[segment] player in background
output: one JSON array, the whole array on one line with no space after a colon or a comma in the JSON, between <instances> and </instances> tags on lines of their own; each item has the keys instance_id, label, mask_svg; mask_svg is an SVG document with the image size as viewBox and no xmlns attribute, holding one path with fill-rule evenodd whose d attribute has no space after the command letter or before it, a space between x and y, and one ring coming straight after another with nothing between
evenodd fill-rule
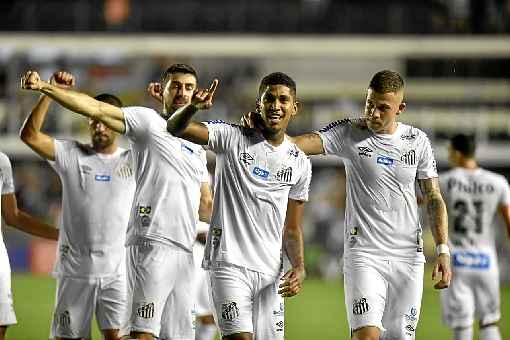
<instances>
[{"instance_id":1,"label":"player in background","mask_svg":"<svg viewBox=\"0 0 510 340\"><path fill-rule=\"evenodd\" d=\"M91 144L82 144L76 141L56 139L41 131L52 99L42 94L20 131L21 139L38 154L47 160L59 175L62 185L62 209L60 233L57 258L54 274L57 280L57 292L51 334L51 338L66 339L90 339L92 317L94 313L105 339L118 339L120 329L123 325L127 307L127 293L125 267L125 238L129 216L135 188L131 151L117 146L117 134L96 119L88 119ZM68 72L56 72L50 79L51 85L66 88L74 86L75 78ZM117 97L108 94L97 95L95 99L120 107L121 103Z\"/></svg>"},{"instance_id":2,"label":"player in background","mask_svg":"<svg viewBox=\"0 0 510 340\"><path fill-rule=\"evenodd\" d=\"M308 155L332 154L343 159L346 172L347 188L344 247L344 295L352 339L361 340L414 338L419 318L423 286L424 257L423 253L422 230L419 220L415 186L417 180L427 201L427 210L436 246L437 257L433 272L433 280L440 279L435 285L436 289L447 288L451 278L446 207L440 192L435 162L430 142L425 133L414 127L398 122L397 117L407 108L404 99L404 81L396 71L382 70L373 76L368 87L363 118L337 120L316 132L293 137L294 142ZM259 115L249 114L243 121L250 126L259 126Z\"/></svg>"},{"instance_id":3,"label":"player in background","mask_svg":"<svg viewBox=\"0 0 510 340\"><path fill-rule=\"evenodd\" d=\"M217 328L214 319L212 308L212 303L210 295L210 291L205 270L201 267L209 224L199 220L197 227L197 235L196 240L193 245L193 253L196 271L195 272L195 280L194 289L196 321L195 340L214 340L217 332ZM161 83L153 82L148 85L147 91L149 95L161 103L163 99L161 91ZM166 328L171 327L170 323L162 319L162 333L166 332Z\"/></svg>"},{"instance_id":4,"label":"player in background","mask_svg":"<svg viewBox=\"0 0 510 340\"><path fill-rule=\"evenodd\" d=\"M193 279L194 270L192 248L196 235L196 226L198 219L210 222L211 197L207 175L205 152L202 147L173 136L166 131L166 119L178 108L188 103L197 86L197 73L190 65L174 64L164 72L161 83L163 87L163 110L161 114L152 109L141 107L119 107L99 101L83 93L60 88L41 80L37 72L29 71L22 78L22 88L38 91L49 96L70 110L98 121L116 132L125 134L129 140L133 157L136 188L128 229L127 242L127 256L129 315L128 322L123 329L131 338L142 339L164 338L193 340L194 336L193 298L188 285ZM161 320L171 320L171 334L160 334Z\"/></svg>"},{"instance_id":5,"label":"player in background","mask_svg":"<svg viewBox=\"0 0 510 340\"><path fill-rule=\"evenodd\" d=\"M172 133L199 144L206 145L216 153L215 191L212 219L205 251L204 266L209 272L216 319L224 339L234 340L265 339L284 339L284 308L283 297L293 296L300 291L305 275L301 221L311 179L311 164L305 155L284 134L291 118L297 113L296 88L295 82L284 73L272 73L263 78L260 84L258 96L258 106L264 125L261 131L219 121L203 123L191 121L192 116L199 110L210 108L218 81L214 80L209 89L197 91L189 104L176 112L168 121L167 128ZM282 245L290 260L292 267L282 278Z\"/></svg>"},{"instance_id":6,"label":"player in background","mask_svg":"<svg viewBox=\"0 0 510 340\"><path fill-rule=\"evenodd\" d=\"M479 318L480 336L481 340L500 340L501 336L497 324L500 318L500 300L498 263L495 245L494 219L496 214L500 213L505 223L510 237L510 187L505 177L479 167L475 158L476 143L473 137L462 134L457 134L451 138L449 148L449 161L452 169L440 175L441 188L449 211L450 245L452 256L452 267L454 278L450 288L441 293L443 320L453 331L455 340L471 340L473 336L473 323Z\"/></svg>"},{"instance_id":7,"label":"player in background","mask_svg":"<svg viewBox=\"0 0 510 340\"><path fill-rule=\"evenodd\" d=\"M6 224L33 235L54 240L58 240L58 229L39 221L27 213L18 208L15 193L14 183L11 164L8 158L4 153L0 152L0 192L1 196L0 203L0 212ZM13 302L11 288L11 272L9 260L2 234L0 227L0 340L4 340L8 326L16 324L17 322L13 306Z\"/></svg>"}]
</instances>

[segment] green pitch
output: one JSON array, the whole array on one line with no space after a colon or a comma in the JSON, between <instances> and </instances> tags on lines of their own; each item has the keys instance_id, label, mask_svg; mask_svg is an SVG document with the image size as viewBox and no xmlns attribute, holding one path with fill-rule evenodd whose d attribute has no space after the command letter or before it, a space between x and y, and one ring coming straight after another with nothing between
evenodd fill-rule
<instances>
[{"instance_id":1,"label":"green pitch","mask_svg":"<svg viewBox=\"0 0 510 340\"><path fill-rule=\"evenodd\" d=\"M349 339L348 327L346 320L342 284L338 282L327 282L315 279L311 279L306 281L304 290L300 296L286 300L286 339L293 340L304 340L317 339L324 340ZM34 276L27 274L13 274L12 282L16 313L18 318L18 325L10 327L7 334L7 339L26 340L39 340L48 338L55 293L55 284L53 279L46 277ZM427 339L444 340L451 339L451 335L448 329L441 324L440 317L439 295L430 286L427 272L420 321L417 331L417 340ZM502 310L503 318L500 323L503 339L510 339L510 286L505 286L502 292ZM94 326L93 339L100 339L97 327Z\"/></svg>"}]
</instances>

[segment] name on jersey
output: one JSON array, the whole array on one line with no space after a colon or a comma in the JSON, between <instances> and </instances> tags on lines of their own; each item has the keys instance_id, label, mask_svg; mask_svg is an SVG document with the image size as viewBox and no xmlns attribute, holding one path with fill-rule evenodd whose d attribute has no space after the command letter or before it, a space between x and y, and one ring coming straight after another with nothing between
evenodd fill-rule
<instances>
[{"instance_id":1,"label":"name on jersey","mask_svg":"<svg viewBox=\"0 0 510 340\"><path fill-rule=\"evenodd\" d=\"M269 171L263 169L258 167L254 167L252 173L256 176L264 179L268 179L269 175Z\"/></svg>"},{"instance_id":2,"label":"name on jersey","mask_svg":"<svg viewBox=\"0 0 510 340\"><path fill-rule=\"evenodd\" d=\"M487 254L467 251L460 251L453 254L453 265L456 267L474 269L488 269L490 266L490 258Z\"/></svg>"},{"instance_id":3,"label":"name on jersey","mask_svg":"<svg viewBox=\"0 0 510 340\"><path fill-rule=\"evenodd\" d=\"M468 183L463 182L458 180L454 178L450 178L447 183L447 190L450 191L454 189L463 192L471 194L477 194L492 193L495 189L493 185L489 184L472 181Z\"/></svg>"},{"instance_id":4,"label":"name on jersey","mask_svg":"<svg viewBox=\"0 0 510 340\"><path fill-rule=\"evenodd\" d=\"M377 159L377 164L381 164L386 166L390 166L394 164L394 160L392 158L385 156L378 156Z\"/></svg>"},{"instance_id":5,"label":"name on jersey","mask_svg":"<svg viewBox=\"0 0 510 340\"><path fill-rule=\"evenodd\" d=\"M98 181L104 182L111 181L111 176L107 175L102 175L96 174L95 176L95 180Z\"/></svg>"}]
</instances>

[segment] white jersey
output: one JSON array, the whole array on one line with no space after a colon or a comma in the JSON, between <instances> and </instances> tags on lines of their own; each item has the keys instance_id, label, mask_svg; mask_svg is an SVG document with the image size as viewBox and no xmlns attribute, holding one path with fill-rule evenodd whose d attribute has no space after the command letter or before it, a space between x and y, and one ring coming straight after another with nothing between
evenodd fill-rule
<instances>
[{"instance_id":1,"label":"white jersey","mask_svg":"<svg viewBox=\"0 0 510 340\"><path fill-rule=\"evenodd\" d=\"M349 118L329 124L318 132L322 140L325 152L343 158L346 171L347 189L345 224L345 256L347 260L360 256L374 256L390 259L423 262L422 228L419 221L415 187L415 180L437 177L436 166L430 142L425 133L418 129L399 122L396 131L392 134L377 134L366 128L358 128Z\"/></svg>"},{"instance_id":2,"label":"white jersey","mask_svg":"<svg viewBox=\"0 0 510 340\"><path fill-rule=\"evenodd\" d=\"M55 140L55 162L49 162L58 174L62 184L62 207L58 245L58 254L54 270L55 276L94 277L100 277L111 276L124 273L125 261L125 238L129 216L129 210L131 206L135 187L132 168L131 151L120 148L110 155L96 153L90 146L83 145L75 141Z\"/></svg>"},{"instance_id":3,"label":"white jersey","mask_svg":"<svg viewBox=\"0 0 510 340\"><path fill-rule=\"evenodd\" d=\"M11 164L8 158L4 153L0 152L0 191L1 195L11 194L14 193L14 184ZM4 243L0 223L0 273L10 272L10 267L7 253L6 248ZM2 210L0 199L0 214Z\"/></svg>"},{"instance_id":4,"label":"white jersey","mask_svg":"<svg viewBox=\"0 0 510 340\"><path fill-rule=\"evenodd\" d=\"M479 168L473 170L457 167L440 175L440 183L443 196L447 205L449 221L449 240L452 251L452 263L454 267L470 269L488 269L496 265L494 218L501 206L510 204L510 189L506 178L501 175Z\"/></svg>"},{"instance_id":5,"label":"white jersey","mask_svg":"<svg viewBox=\"0 0 510 340\"><path fill-rule=\"evenodd\" d=\"M224 262L272 275L278 275L281 265L282 233L286 215L288 199L307 201L311 177L311 164L308 158L286 137L281 145L275 147L268 143L261 134L238 126L216 121L206 123L209 133L209 146L216 154L215 192L211 225L205 250L204 267L208 268L218 262Z\"/></svg>"},{"instance_id":6,"label":"white jersey","mask_svg":"<svg viewBox=\"0 0 510 340\"><path fill-rule=\"evenodd\" d=\"M128 244L135 244L141 240L148 239L170 245L176 245L190 252L196 237L196 226L198 219L198 211L201 193L200 189L203 182L208 182L205 151L203 147L172 135L166 130L166 121L153 109L142 107L123 107L126 129L126 135L129 139L133 153L136 182L136 191L128 229Z\"/></svg>"}]
</instances>

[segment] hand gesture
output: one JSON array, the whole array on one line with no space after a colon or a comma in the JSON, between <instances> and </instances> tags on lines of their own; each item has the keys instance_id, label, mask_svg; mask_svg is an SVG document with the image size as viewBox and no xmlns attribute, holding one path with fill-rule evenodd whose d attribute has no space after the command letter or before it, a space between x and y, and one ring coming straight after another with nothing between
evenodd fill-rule
<instances>
[{"instance_id":1,"label":"hand gesture","mask_svg":"<svg viewBox=\"0 0 510 340\"><path fill-rule=\"evenodd\" d=\"M304 268L293 268L286 273L281 279L284 282L279 285L279 289L278 294L280 294L284 297L291 297L297 295L301 291L306 274Z\"/></svg>"},{"instance_id":2,"label":"hand gesture","mask_svg":"<svg viewBox=\"0 0 510 340\"><path fill-rule=\"evenodd\" d=\"M148 94L153 98L157 100L157 101L161 103L163 102L162 89L161 84L156 82L151 82L148 87L147 90Z\"/></svg>"},{"instance_id":3,"label":"hand gesture","mask_svg":"<svg viewBox=\"0 0 510 340\"><path fill-rule=\"evenodd\" d=\"M246 113L242 116L240 121L240 125L246 128L250 128L259 130L260 131L264 129L264 124L260 115L260 113L256 112L251 112L251 111Z\"/></svg>"},{"instance_id":4,"label":"hand gesture","mask_svg":"<svg viewBox=\"0 0 510 340\"><path fill-rule=\"evenodd\" d=\"M22 89L33 90L37 91L41 89L42 84L45 83L41 80L40 76L37 71L29 71L25 73L25 74L21 79L21 87Z\"/></svg>"},{"instance_id":5,"label":"hand gesture","mask_svg":"<svg viewBox=\"0 0 510 340\"><path fill-rule=\"evenodd\" d=\"M437 256L436 261L432 275L432 280L435 281L438 279L439 281L435 283L434 288L437 289L443 289L449 287L452 274L450 266L450 255L442 253ZM441 278L439 279L439 272L441 274Z\"/></svg>"},{"instance_id":6,"label":"hand gesture","mask_svg":"<svg viewBox=\"0 0 510 340\"><path fill-rule=\"evenodd\" d=\"M74 87L75 83L75 79L73 75L70 73L63 71L58 71L60 72L55 72L50 79L50 84L55 85L62 88L69 88Z\"/></svg>"},{"instance_id":7,"label":"hand gesture","mask_svg":"<svg viewBox=\"0 0 510 340\"><path fill-rule=\"evenodd\" d=\"M195 106L196 109L201 110L209 109L212 105L213 97L219 82L218 79L214 79L209 88L207 89L198 89L194 94L191 100L191 104Z\"/></svg>"}]
</instances>

